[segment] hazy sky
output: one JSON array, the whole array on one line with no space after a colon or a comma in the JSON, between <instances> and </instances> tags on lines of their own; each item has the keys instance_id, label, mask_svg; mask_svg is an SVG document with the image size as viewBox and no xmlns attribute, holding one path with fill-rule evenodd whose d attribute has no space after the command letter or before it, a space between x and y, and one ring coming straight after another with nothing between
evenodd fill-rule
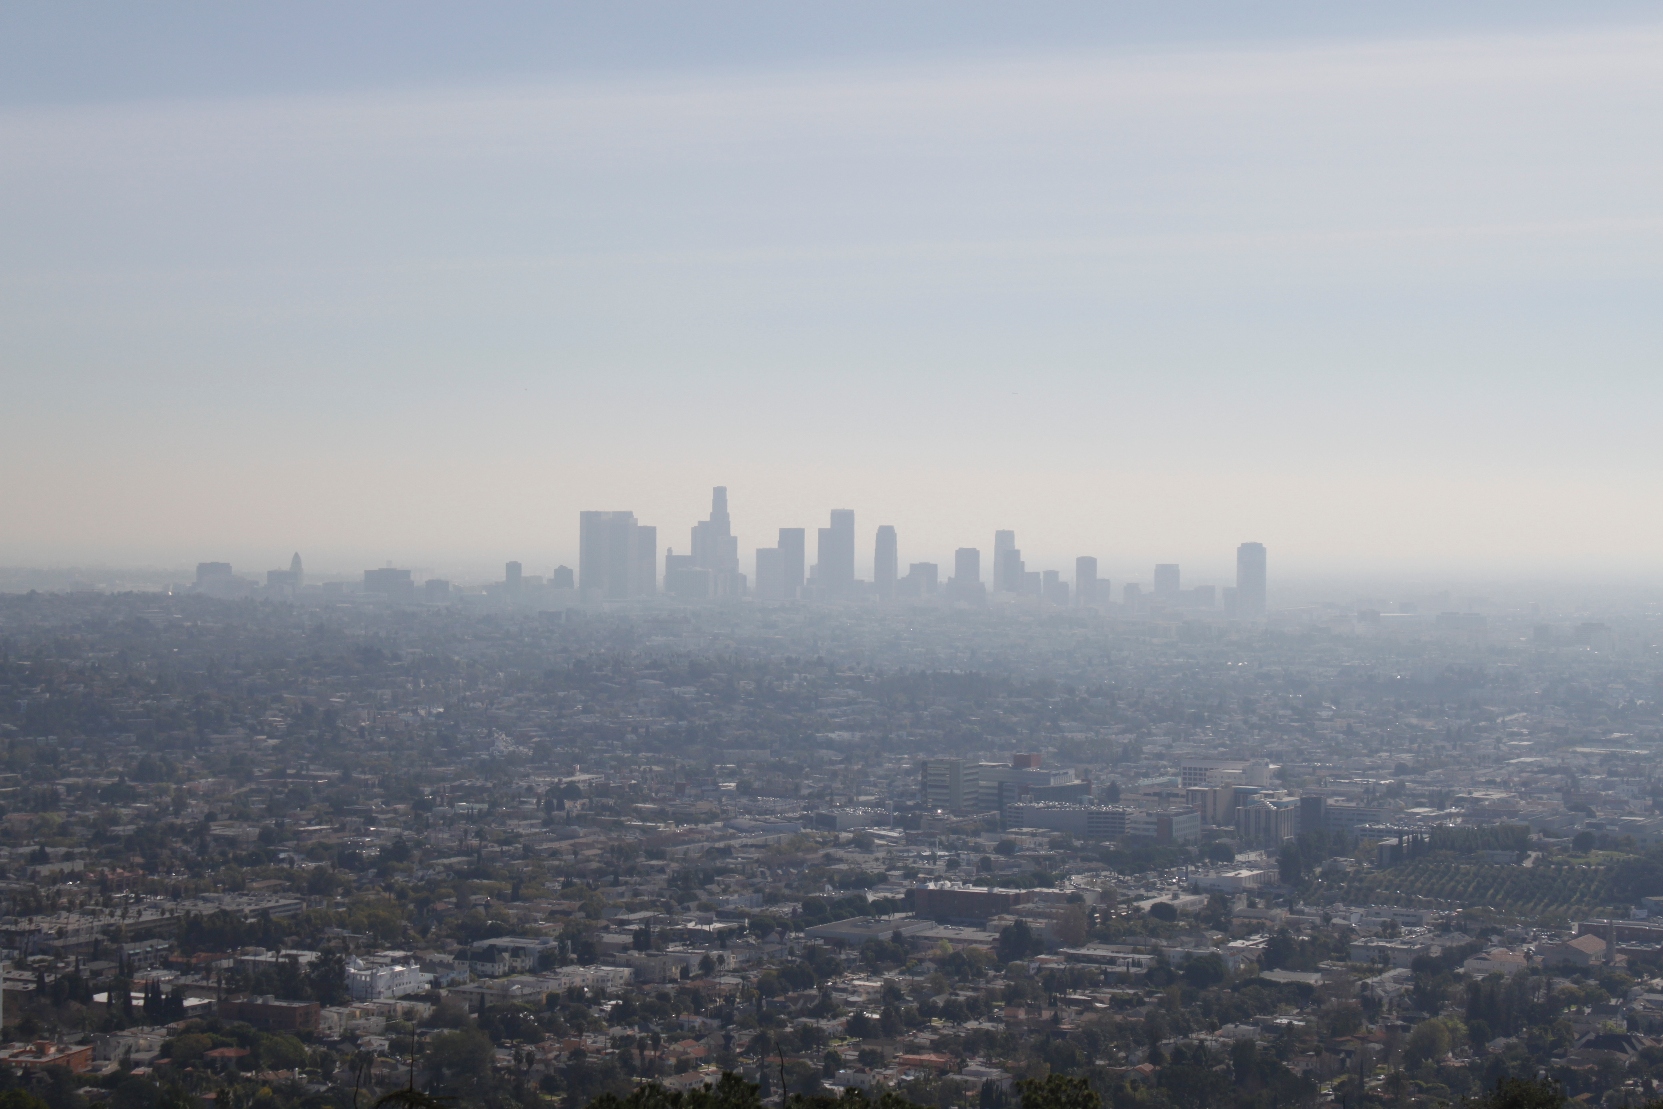
<instances>
[{"instance_id":1,"label":"hazy sky","mask_svg":"<svg viewBox=\"0 0 1663 1109\"><path fill-rule=\"evenodd\" d=\"M270 4L9 4L0 17L0 563L229 561L254 572L299 548L317 568L574 564L578 510L632 508L677 549L717 483L729 485L745 563L780 525L820 527L831 507L855 508L866 563L873 526L897 524L903 561L936 560L1014 526L1032 569L1093 552L1118 579L1170 558L1198 576L1224 575L1239 540L1265 541L1276 569L1354 573L1381 567L1651 573L1662 551L1663 17L1654 5L1547 4L1379 5L841 3L656 5Z\"/></svg>"}]
</instances>

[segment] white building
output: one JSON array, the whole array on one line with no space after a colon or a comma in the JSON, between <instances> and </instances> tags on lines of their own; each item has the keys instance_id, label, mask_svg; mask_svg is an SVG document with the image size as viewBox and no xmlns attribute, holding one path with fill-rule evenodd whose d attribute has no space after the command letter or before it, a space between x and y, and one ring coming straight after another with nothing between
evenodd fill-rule
<instances>
[{"instance_id":1,"label":"white building","mask_svg":"<svg viewBox=\"0 0 1663 1109\"><path fill-rule=\"evenodd\" d=\"M1268 786L1271 774L1271 765L1265 760L1244 761L1191 759L1182 762L1180 772L1180 784L1182 788L1231 785Z\"/></svg>"},{"instance_id":2,"label":"white building","mask_svg":"<svg viewBox=\"0 0 1663 1109\"><path fill-rule=\"evenodd\" d=\"M1275 884L1277 880L1277 871L1245 868L1229 871L1195 876L1192 880L1195 889L1201 892L1237 893Z\"/></svg>"},{"instance_id":3,"label":"white building","mask_svg":"<svg viewBox=\"0 0 1663 1109\"><path fill-rule=\"evenodd\" d=\"M555 989L563 990L571 986L608 991L620 990L630 985L635 978L633 969L628 967L595 965L583 966L573 965L559 968L547 976Z\"/></svg>"},{"instance_id":4,"label":"white building","mask_svg":"<svg viewBox=\"0 0 1663 1109\"><path fill-rule=\"evenodd\" d=\"M356 958L349 960L346 971L349 994L355 1000L362 1001L396 998L424 990L426 983L418 965L401 963L367 964Z\"/></svg>"}]
</instances>

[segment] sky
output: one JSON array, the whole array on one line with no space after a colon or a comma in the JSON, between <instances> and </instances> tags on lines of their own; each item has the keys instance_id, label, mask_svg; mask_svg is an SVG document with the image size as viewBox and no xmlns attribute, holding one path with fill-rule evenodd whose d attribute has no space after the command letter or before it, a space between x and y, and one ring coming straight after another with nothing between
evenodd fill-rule
<instances>
[{"instance_id":1,"label":"sky","mask_svg":"<svg viewBox=\"0 0 1663 1109\"><path fill-rule=\"evenodd\" d=\"M1093 554L1121 581L1178 560L1191 580L1227 580L1239 541L1263 541L1284 573L1619 574L1654 578L1663 546L1663 461L1656 446L1663 322L1663 16L1654 5L770 3L0 5L0 565L232 563L257 573L302 550L310 567L347 571L393 562L466 576L518 558L532 574L574 562L580 509L632 509L676 549L725 483L745 561L782 526L822 527L831 508L854 508L865 563L877 524L897 526L902 562L939 561L1013 527L1031 570Z\"/></svg>"}]
</instances>

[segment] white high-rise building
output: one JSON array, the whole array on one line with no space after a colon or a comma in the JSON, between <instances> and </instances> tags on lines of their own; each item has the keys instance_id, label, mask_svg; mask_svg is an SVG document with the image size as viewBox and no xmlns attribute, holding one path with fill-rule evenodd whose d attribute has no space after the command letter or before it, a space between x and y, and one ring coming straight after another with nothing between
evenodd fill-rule
<instances>
[{"instance_id":1,"label":"white high-rise building","mask_svg":"<svg viewBox=\"0 0 1663 1109\"><path fill-rule=\"evenodd\" d=\"M1266 550L1262 544L1254 542L1240 544L1237 553L1237 574L1235 598L1235 610L1238 617L1249 618L1264 616L1266 609Z\"/></svg>"}]
</instances>

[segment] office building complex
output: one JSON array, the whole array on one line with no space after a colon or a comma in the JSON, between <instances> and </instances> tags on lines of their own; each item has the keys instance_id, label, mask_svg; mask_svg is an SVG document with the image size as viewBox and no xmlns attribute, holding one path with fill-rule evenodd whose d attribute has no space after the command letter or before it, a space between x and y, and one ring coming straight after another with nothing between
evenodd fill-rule
<instances>
[{"instance_id":1,"label":"office building complex","mask_svg":"<svg viewBox=\"0 0 1663 1109\"><path fill-rule=\"evenodd\" d=\"M1266 610L1266 550L1262 544L1254 542L1240 544L1237 553L1237 575L1234 607L1236 615L1243 618L1253 618L1263 616Z\"/></svg>"},{"instance_id":2,"label":"office building complex","mask_svg":"<svg viewBox=\"0 0 1663 1109\"><path fill-rule=\"evenodd\" d=\"M1187 759L1180 765L1180 786L1184 788L1225 785L1248 785L1264 787L1269 784L1271 771L1270 764L1264 760L1244 761Z\"/></svg>"},{"instance_id":3,"label":"office building complex","mask_svg":"<svg viewBox=\"0 0 1663 1109\"><path fill-rule=\"evenodd\" d=\"M1153 591L1157 600L1168 603L1176 603L1180 590L1180 566L1176 564L1157 564L1154 569L1153 582Z\"/></svg>"},{"instance_id":4,"label":"office building complex","mask_svg":"<svg viewBox=\"0 0 1663 1109\"><path fill-rule=\"evenodd\" d=\"M1079 838L1100 841L1127 835L1127 821L1132 811L1126 808L1060 804L1007 804L1003 816L1004 827L1011 830L1038 829L1062 832Z\"/></svg>"},{"instance_id":5,"label":"office building complex","mask_svg":"<svg viewBox=\"0 0 1663 1109\"><path fill-rule=\"evenodd\" d=\"M656 528L639 524L631 511L585 511L580 514L580 548L577 578L579 591L584 600L621 600L654 595L657 591Z\"/></svg>"},{"instance_id":6,"label":"office building complex","mask_svg":"<svg viewBox=\"0 0 1663 1109\"><path fill-rule=\"evenodd\" d=\"M1063 832L1083 839L1102 840L1126 836L1145 837L1159 844L1179 844L1197 842L1200 837L1201 825L1199 815L1189 808L1168 808L1143 810L1111 806L1092 806L1061 804L1020 804L1005 807L1003 818L1006 829L1043 829Z\"/></svg>"},{"instance_id":7,"label":"office building complex","mask_svg":"<svg viewBox=\"0 0 1663 1109\"><path fill-rule=\"evenodd\" d=\"M890 525L882 525L877 530L875 542L873 582L879 599L889 599L894 596L898 577L898 544L895 528Z\"/></svg>"},{"instance_id":8,"label":"office building complex","mask_svg":"<svg viewBox=\"0 0 1663 1109\"><path fill-rule=\"evenodd\" d=\"M1256 796L1236 810L1236 829L1243 843L1255 847L1277 848L1285 841L1298 835L1299 803L1296 799L1270 799Z\"/></svg>"},{"instance_id":9,"label":"office building complex","mask_svg":"<svg viewBox=\"0 0 1663 1109\"><path fill-rule=\"evenodd\" d=\"M979 801L978 765L958 759L925 759L921 764L921 799L927 808L945 809L952 812L974 811Z\"/></svg>"},{"instance_id":10,"label":"office building complex","mask_svg":"<svg viewBox=\"0 0 1663 1109\"><path fill-rule=\"evenodd\" d=\"M1260 787L1244 785L1185 787L1185 803L1199 814L1204 824L1219 827L1235 827L1237 810L1264 790Z\"/></svg>"},{"instance_id":11,"label":"office building complex","mask_svg":"<svg viewBox=\"0 0 1663 1109\"><path fill-rule=\"evenodd\" d=\"M1090 797L1090 783L1079 779L1071 769L1046 770L1040 767L1041 756L1036 753L1020 753L1013 756L1009 764L981 763L975 767L980 811L989 811L1002 809L1013 803L1082 803Z\"/></svg>"}]
</instances>

